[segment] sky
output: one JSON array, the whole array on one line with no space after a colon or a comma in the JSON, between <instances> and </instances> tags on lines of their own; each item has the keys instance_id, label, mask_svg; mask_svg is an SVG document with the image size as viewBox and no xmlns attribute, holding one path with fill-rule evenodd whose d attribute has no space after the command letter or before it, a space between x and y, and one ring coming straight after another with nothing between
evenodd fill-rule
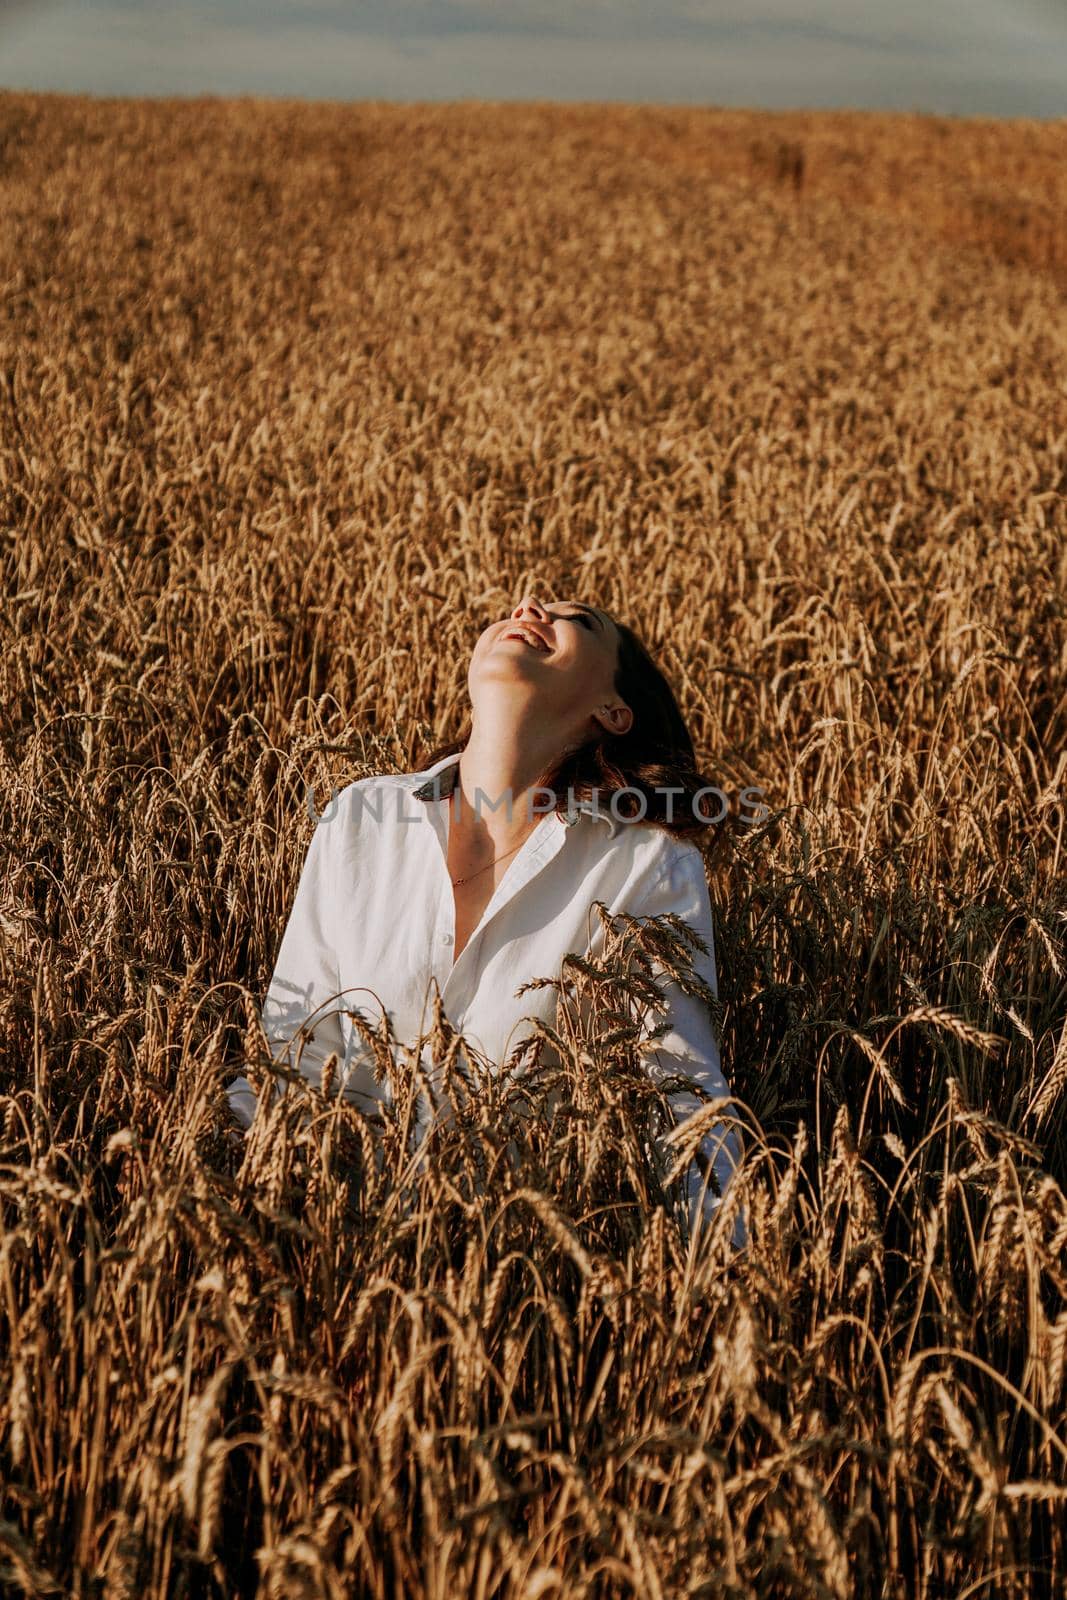
<instances>
[{"instance_id":1,"label":"sky","mask_svg":"<svg viewBox=\"0 0 1067 1600\"><path fill-rule=\"evenodd\" d=\"M109 96L251 96L333 100L581 100L761 107L886 109L968 116L1056 118L1067 116L1067 0L719 0L347 0L0 0L0 89L51 90Z\"/></svg>"}]
</instances>

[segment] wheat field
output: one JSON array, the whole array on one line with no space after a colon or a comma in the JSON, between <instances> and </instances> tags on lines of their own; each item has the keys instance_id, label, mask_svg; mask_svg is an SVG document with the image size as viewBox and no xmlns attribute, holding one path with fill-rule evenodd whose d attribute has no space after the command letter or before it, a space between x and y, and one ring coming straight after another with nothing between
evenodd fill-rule
<instances>
[{"instance_id":1,"label":"wheat field","mask_svg":"<svg viewBox=\"0 0 1067 1600\"><path fill-rule=\"evenodd\" d=\"M0 93L0 849L0 1592L85 1597L775 1597L1053 1597L1067 1592L1067 877L1064 860L1067 723L1067 125L845 113L771 113L593 106L101 100ZM730 1204L749 1205L750 1248L733 1252L725 1225L690 1242L641 1133L661 1112L639 1057L643 932L621 934L604 965L559 984L561 1067L528 1080L458 1074L453 1029L438 1015L429 1042L459 1113L412 1163L416 1041L378 1041L396 1098L382 1129L296 1080L239 1147L229 1138L225 1083L270 1077L257 1014L311 832L304 796L376 772L412 770L462 723L473 639L526 589L598 602L638 629L672 678L705 767L726 787L761 786L770 815L754 827L727 820L708 841L725 1070L752 1131Z\"/></svg>"}]
</instances>

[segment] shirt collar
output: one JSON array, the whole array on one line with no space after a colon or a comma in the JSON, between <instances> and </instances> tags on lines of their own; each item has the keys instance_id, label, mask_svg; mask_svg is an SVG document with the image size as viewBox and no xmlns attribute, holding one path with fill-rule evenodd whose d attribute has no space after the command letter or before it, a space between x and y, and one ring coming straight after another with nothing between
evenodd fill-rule
<instances>
[{"instance_id":1,"label":"shirt collar","mask_svg":"<svg viewBox=\"0 0 1067 1600\"><path fill-rule=\"evenodd\" d=\"M423 772L413 775L426 780L413 790L413 797L424 802L443 800L451 797L458 781L461 751L447 756ZM608 826L610 837L614 838L621 823L608 812L595 807L591 800L578 798L573 802L573 809L560 815L560 821L569 827L575 825L583 812Z\"/></svg>"}]
</instances>

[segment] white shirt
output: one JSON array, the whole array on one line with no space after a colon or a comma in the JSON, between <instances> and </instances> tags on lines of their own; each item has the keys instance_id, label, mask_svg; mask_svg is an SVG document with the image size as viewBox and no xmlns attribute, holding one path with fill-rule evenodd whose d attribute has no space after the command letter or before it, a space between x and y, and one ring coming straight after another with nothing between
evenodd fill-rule
<instances>
[{"instance_id":1,"label":"white shirt","mask_svg":"<svg viewBox=\"0 0 1067 1600\"><path fill-rule=\"evenodd\" d=\"M566 953L598 958L605 933L591 906L598 899L610 912L645 917L673 911L703 938L709 954L694 953L693 970L718 994L711 907L702 855L696 846L657 827L613 819L606 806L577 801L567 818L547 811L510 862L468 941L454 962L455 902L447 866L449 796L458 778L458 752L421 772L361 778L334 796L315 828L262 1013L265 1034L277 1059L305 1029L298 1064L305 1077L318 1085L323 1064L333 1051L340 1057L337 1078L345 1098L370 1110L389 1095L389 1085L374 1082L372 1055L344 1010L357 1009L374 1025L386 1010L395 1039L408 1045L429 1031L433 1016L430 977L436 980L444 1012L457 1031L493 1062L501 1063L529 1031L528 1018L555 1023L557 992L551 985L516 995L517 988L533 977L559 978ZM659 974L671 1029L644 1058L656 1073L686 1072L713 1096L729 1096L708 1007ZM742 1149L737 1130L717 1123L701 1144L724 1194ZM692 1224L701 1205L708 1218L721 1201L693 1161L686 1176ZM251 1125L256 1095L244 1077L228 1087L229 1102L244 1128ZM704 1103L690 1094L671 1097L677 1118ZM744 1244L748 1231L743 1207L734 1227L733 1244Z\"/></svg>"}]
</instances>

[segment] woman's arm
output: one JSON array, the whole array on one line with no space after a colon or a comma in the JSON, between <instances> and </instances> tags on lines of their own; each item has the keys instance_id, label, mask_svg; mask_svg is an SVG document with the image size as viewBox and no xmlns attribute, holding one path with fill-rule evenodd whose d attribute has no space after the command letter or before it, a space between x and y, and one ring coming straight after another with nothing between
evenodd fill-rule
<instances>
[{"instance_id":1,"label":"woman's arm","mask_svg":"<svg viewBox=\"0 0 1067 1600\"><path fill-rule=\"evenodd\" d=\"M346 1050L340 1020L341 1002L333 921L340 885L337 868L346 811L339 796L337 804L316 824L261 1014L263 1026L274 1059L298 1066L304 1077L319 1087L324 1062L335 1051L341 1064ZM256 1095L247 1079L239 1076L227 1089L228 1101L240 1125L250 1127L256 1108Z\"/></svg>"},{"instance_id":2,"label":"woman's arm","mask_svg":"<svg viewBox=\"0 0 1067 1600\"><path fill-rule=\"evenodd\" d=\"M665 866L646 884L638 883L627 897L626 912L644 918L673 912L704 941L708 954L692 951L693 972L706 983L713 994L718 995L712 911L702 855L695 847L673 849ZM719 1048L708 1006L701 997L687 994L660 969L656 972L669 1010L655 1021L668 1021L669 1030L646 1055L649 1068L657 1078L681 1072L696 1080L713 1099L729 1096L730 1090L722 1071ZM691 1227L695 1230L700 1212L709 1222L722 1201L744 1150L737 1127L715 1122L698 1147L719 1182L719 1195L694 1158L685 1174ZM707 1104L690 1091L678 1091L669 1098L678 1122ZM736 1247L745 1246L748 1237L746 1208L741 1207L731 1236ZM672 1161L676 1152L668 1147L661 1148ZM724 1113L733 1115L733 1107L725 1106Z\"/></svg>"}]
</instances>

